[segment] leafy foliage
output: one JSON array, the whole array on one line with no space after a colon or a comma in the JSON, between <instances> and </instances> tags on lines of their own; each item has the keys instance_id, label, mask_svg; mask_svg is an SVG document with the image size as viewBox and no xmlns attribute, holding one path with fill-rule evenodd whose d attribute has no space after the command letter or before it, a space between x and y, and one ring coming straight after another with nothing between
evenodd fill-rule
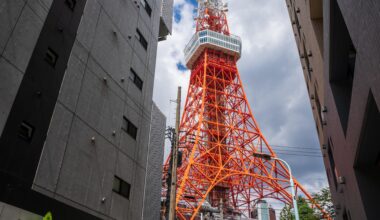
<instances>
[{"instance_id":1,"label":"leafy foliage","mask_svg":"<svg viewBox=\"0 0 380 220\"><path fill-rule=\"evenodd\" d=\"M299 212L300 220L319 220L319 218L315 215L314 214L314 210L311 208L310 207L304 198L300 197L298 197L297 200L298 208ZM282 210L280 214L280 220L294 220L295 218L292 210L290 205L286 205Z\"/></svg>"},{"instance_id":2,"label":"leafy foliage","mask_svg":"<svg viewBox=\"0 0 380 220\"><path fill-rule=\"evenodd\" d=\"M315 201L325 210L329 213L331 217L335 217L336 213L335 212L334 206L332 201L330 191L328 187L324 188L322 188L321 191L312 195ZM322 213L318 210L315 210L315 215L321 217L322 217Z\"/></svg>"},{"instance_id":3,"label":"leafy foliage","mask_svg":"<svg viewBox=\"0 0 380 220\"><path fill-rule=\"evenodd\" d=\"M298 196L297 201L300 218L302 220L317 220L322 219L322 214L320 210L315 208L316 209L312 209L304 198ZM328 187L324 188L322 188L321 191L312 195L315 201L325 210L329 213L331 217L335 217L335 212L331 198L331 195ZM294 220L295 218L292 210L292 206L290 205L285 205L285 206L281 211L280 216L280 220Z\"/></svg>"},{"instance_id":4,"label":"leafy foliage","mask_svg":"<svg viewBox=\"0 0 380 220\"><path fill-rule=\"evenodd\" d=\"M291 206L287 204L286 204L284 208L281 210L280 215L280 220L293 220L294 218L294 217L291 210Z\"/></svg>"}]
</instances>

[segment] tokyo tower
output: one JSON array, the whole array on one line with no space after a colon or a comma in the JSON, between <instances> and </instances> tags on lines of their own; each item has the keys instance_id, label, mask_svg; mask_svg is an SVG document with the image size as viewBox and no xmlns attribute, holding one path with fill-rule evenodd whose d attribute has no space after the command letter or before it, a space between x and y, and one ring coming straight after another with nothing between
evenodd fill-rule
<instances>
[{"instance_id":1,"label":"tokyo tower","mask_svg":"<svg viewBox=\"0 0 380 220\"><path fill-rule=\"evenodd\" d=\"M220 0L198 0L198 14L196 19L196 32L184 49L186 65L191 71L189 87L184 109L180 124L179 141L178 146L182 156L182 163L177 169L176 215L178 219L199 219L201 213L214 212L219 215L221 219L236 216L245 216L249 218L254 206L263 198L274 199L287 204L292 204L289 181L290 175L288 170L283 162L257 157L256 154L266 154L276 158L276 154L271 148L258 126L247 100L236 64L241 55L242 44L240 38L230 33L226 17L227 5ZM301 185L295 180L295 191L297 195L302 195L313 206L319 208L322 214L329 220L327 213L321 209ZM169 159L167 159L164 168L163 178L166 179L169 166ZM168 188L164 180L163 194Z\"/></svg>"}]
</instances>

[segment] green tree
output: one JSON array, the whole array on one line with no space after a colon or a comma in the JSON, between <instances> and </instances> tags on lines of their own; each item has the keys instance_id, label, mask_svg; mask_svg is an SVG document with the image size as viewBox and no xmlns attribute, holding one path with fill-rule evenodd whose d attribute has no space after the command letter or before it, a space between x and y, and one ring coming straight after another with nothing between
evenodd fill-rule
<instances>
[{"instance_id":1,"label":"green tree","mask_svg":"<svg viewBox=\"0 0 380 220\"><path fill-rule=\"evenodd\" d=\"M298 196L297 201L299 214L300 220L319 220L319 219L314 213L314 211L309 205L304 198ZM280 214L280 220L294 220L295 218L293 213L291 210L291 206L289 205L285 205Z\"/></svg>"},{"instance_id":2,"label":"green tree","mask_svg":"<svg viewBox=\"0 0 380 220\"><path fill-rule=\"evenodd\" d=\"M300 218L300 220L318 220L323 218L323 216L320 210L316 208L312 209L304 198L300 197L298 197L297 201ZM312 195L313 198L316 202L322 209L326 210L331 217L335 217L335 212L331 197L330 191L328 187L324 188L322 188L321 191ZM285 205L285 206L281 211L280 216L280 220L295 220L294 215L292 211L291 212L292 206L290 205Z\"/></svg>"},{"instance_id":3,"label":"green tree","mask_svg":"<svg viewBox=\"0 0 380 220\"><path fill-rule=\"evenodd\" d=\"M314 213L314 211L309 205L304 198L300 197L299 196L297 201L298 205L298 208L299 212L300 220L319 220L319 219Z\"/></svg>"},{"instance_id":4,"label":"green tree","mask_svg":"<svg viewBox=\"0 0 380 220\"><path fill-rule=\"evenodd\" d=\"M294 218L294 217L291 211L291 206L287 204L283 207L283 208L280 213L280 220L293 220Z\"/></svg>"},{"instance_id":5,"label":"green tree","mask_svg":"<svg viewBox=\"0 0 380 220\"><path fill-rule=\"evenodd\" d=\"M330 192L329 187L324 187L326 188L322 188L321 191L312 195L314 199L317 203L320 206L330 214L331 217L335 217L335 211L334 206L332 201ZM321 214L320 210L316 209L315 212L314 212L316 216L322 217L322 212Z\"/></svg>"}]
</instances>

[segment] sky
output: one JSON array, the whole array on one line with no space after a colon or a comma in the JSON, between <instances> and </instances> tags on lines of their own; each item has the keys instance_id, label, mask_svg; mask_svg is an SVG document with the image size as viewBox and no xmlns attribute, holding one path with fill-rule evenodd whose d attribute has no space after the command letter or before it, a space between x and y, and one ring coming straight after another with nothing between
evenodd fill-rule
<instances>
[{"instance_id":1,"label":"sky","mask_svg":"<svg viewBox=\"0 0 380 220\"><path fill-rule=\"evenodd\" d=\"M292 29L286 6L285 0L228 0L229 11L227 15L230 32L241 37L243 47L242 56L237 65L241 76L244 88L254 116L257 121L262 132L279 156L290 163L294 175L303 186L312 194L328 184L323 163L311 107ZM176 99L177 87L182 85L182 100L186 97L190 73L184 65L183 49L194 33L195 0L174 0L174 15L172 35L165 41L159 42L157 58L154 91L154 100L158 106L167 117L167 125L174 126L175 110L175 103L169 101ZM166 156L170 146L166 146Z\"/></svg>"}]
</instances>

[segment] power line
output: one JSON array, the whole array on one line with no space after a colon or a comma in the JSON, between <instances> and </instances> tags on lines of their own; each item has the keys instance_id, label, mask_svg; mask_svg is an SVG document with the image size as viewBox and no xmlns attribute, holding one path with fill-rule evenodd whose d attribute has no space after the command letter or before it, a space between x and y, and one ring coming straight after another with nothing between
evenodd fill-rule
<instances>
[{"instance_id":1,"label":"power line","mask_svg":"<svg viewBox=\"0 0 380 220\"><path fill-rule=\"evenodd\" d=\"M317 155L321 155L321 152L308 151L296 150L279 149L278 149L274 148L276 149L272 149L277 152L279 151L280 152L289 152L302 153L313 154Z\"/></svg>"},{"instance_id":2,"label":"power line","mask_svg":"<svg viewBox=\"0 0 380 220\"><path fill-rule=\"evenodd\" d=\"M313 155L299 154L291 154L283 153L279 153L277 154L284 155L298 156L307 157L315 157L320 158L324 156L318 155Z\"/></svg>"},{"instance_id":3,"label":"power line","mask_svg":"<svg viewBox=\"0 0 380 220\"><path fill-rule=\"evenodd\" d=\"M317 147L312 147L308 146L310 147L302 146L297 146L283 145L269 144L271 146L285 148L290 148L305 149L318 150L321 148Z\"/></svg>"}]
</instances>

